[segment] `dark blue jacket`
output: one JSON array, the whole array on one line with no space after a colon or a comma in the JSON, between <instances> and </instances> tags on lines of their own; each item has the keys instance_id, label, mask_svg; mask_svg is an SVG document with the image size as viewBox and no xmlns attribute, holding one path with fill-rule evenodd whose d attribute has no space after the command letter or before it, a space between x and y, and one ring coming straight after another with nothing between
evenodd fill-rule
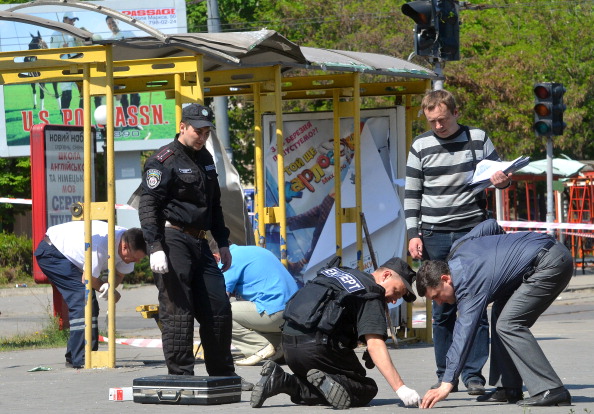
<instances>
[{"instance_id":1,"label":"dark blue jacket","mask_svg":"<svg viewBox=\"0 0 594 414\"><path fill-rule=\"evenodd\" d=\"M448 261L458 309L458 317L455 325L452 344L447 354L446 370L442 381L451 382L458 377L465 363L478 327L483 312L489 304L497 300L508 298L521 284L524 276L532 271L534 259L538 253L552 238L546 234L527 232L505 233L495 220L490 219L481 223L465 236L453 244Z\"/></svg>"}]
</instances>

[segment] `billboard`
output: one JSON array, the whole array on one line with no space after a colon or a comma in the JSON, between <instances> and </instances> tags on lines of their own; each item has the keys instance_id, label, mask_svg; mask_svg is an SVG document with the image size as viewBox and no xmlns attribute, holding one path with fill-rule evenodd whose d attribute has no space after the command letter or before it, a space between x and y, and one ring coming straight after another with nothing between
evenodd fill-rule
<instances>
[{"instance_id":1,"label":"billboard","mask_svg":"<svg viewBox=\"0 0 594 414\"><path fill-rule=\"evenodd\" d=\"M274 115L264 115L263 131L265 143L266 206L278 206L278 185L284 185L287 217L287 247L288 269L298 282L304 283L315 276L315 272L336 253L334 187L336 178L341 182L342 208L355 207L355 183L358 179L355 170L353 118L341 118L340 154L334 154L333 113L302 113L283 115L283 139L284 171L283 182L278 184L277 171L278 150L276 140L276 124ZM361 111L361 159L362 207L373 242L373 250L379 262L403 254L405 234L404 214L400 200L398 186L399 178L404 176L406 154L404 134L403 107ZM357 267L356 238L355 223L345 223L342 228L343 234L343 266ZM277 253L280 240L278 224L267 225L266 234L266 245L268 249ZM373 270L368 249L364 246L364 264L366 270ZM340 177L334 177L334 163L340 163Z\"/></svg>"},{"instance_id":2,"label":"billboard","mask_svg":"<svg viewBox=\"0 0 594 414\"><path fill-rule=\"evenodd\" d=\"M59 124L75 126L82 126L83 116L81 96L77 82L61 82L49 84L39 83L0 86L0 157L30 156L29 142L32 126L38 124ZM165 92L148 92L137 94L124 94L116 97L114 134L116 151L136 151L156 149L170 141L175 136L175 101L165 99ZM54 6L36 6L15 10L15 12L70 24L93 33L95 39L118 39L137 36L147 36L144 32L123 22L106 19L105 15L93 11L52 5ZM120 1L106 0L93 3L118 11L167 34L187 33L185 1L181 0L138 0ZM49 48L73 47L78 45L75 39L68 35L47 28L16 22L0 20L0 52L9 52ZM91 101L92 110L104 103L105 97L94 97ZM0 5L0 10L5 10L16 5ZM28 58L22 56L21 62Z\"/></svg>"}]
</instances>

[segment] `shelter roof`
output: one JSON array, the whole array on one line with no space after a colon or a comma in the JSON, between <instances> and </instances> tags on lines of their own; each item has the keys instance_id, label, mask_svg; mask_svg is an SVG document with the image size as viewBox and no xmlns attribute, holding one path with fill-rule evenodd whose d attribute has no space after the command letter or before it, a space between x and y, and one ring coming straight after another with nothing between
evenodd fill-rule
<instances>
[{"instance_id":1,"label":"shelter roof","mask_svg":"<svg viewBox=\"0 0 594 414\"><path fill-rule=\"evenodd\" d=\"M264 29L257 31L213 33L201 33L165 34L143 23L109 8L96 5L91 2L79 2L68 0L40 0L13 6L10 10L20 10L30 6L45 5L57 5L92 10L125 22L147 33L146 37L127 38L120 40L94 40L91 33L85 30L66 24L12 11L0 12L0 20L10 20L44 27L64 32L82 40L84 44L113 44L113 57L115 61L122 60L150 59L201 54L205 71L233 69L240 67L263 67L281 64L283 71L298 68L314 69L326 71L360 72L369 74L421 79L438 79L440 75L429 69L389 55L305 47L300 47L275 31Z\"/></svg>"}]
</instances>

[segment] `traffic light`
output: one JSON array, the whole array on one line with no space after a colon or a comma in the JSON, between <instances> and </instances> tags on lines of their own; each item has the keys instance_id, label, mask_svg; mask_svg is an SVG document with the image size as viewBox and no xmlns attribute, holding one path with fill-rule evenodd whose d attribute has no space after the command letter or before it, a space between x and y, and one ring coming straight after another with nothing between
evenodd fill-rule
<instances>
[{"instance_id":1,"label":"traffic light","mask_svg":"<svg viewBox=\"0 0 594 414\"><path fill-rule=\"evenodd\" d=\"M534 113L534 130L537 136L547 136L562 135L566 125L563 121L563 113L566 107L563 103L563 96L566 90L561 83L545 82L543 83L536 83L534 87L535 100Z\"/></svg>"},{"instance_id":2,"label":"traffic light","mask_svg":"<svg viewBox=\"0 0 594 414\"><path fill-rule=\"evenodd\" d=\"M401 8L403 14L413 19L416 24L414 30L414 39L415 53L420 56L436 56L437 52L437 33L435 25L435 7L434 0L421 0L419 1L413 1L403 4Z\"/></svg>"},{"instance_id":3,"label":"traffic light","mask_svg":"<svg viewBox=\"0 0 594 414\"><path fill-rule=\"evenodd\" d=\"M455 61L460 60L460 55L459 50L460 46L459 35L459 15L457 7L457 1L451 0L437 0L435 9L435 13L438 31L439 58L448 61Z\"/></svg>"}]
</instances>

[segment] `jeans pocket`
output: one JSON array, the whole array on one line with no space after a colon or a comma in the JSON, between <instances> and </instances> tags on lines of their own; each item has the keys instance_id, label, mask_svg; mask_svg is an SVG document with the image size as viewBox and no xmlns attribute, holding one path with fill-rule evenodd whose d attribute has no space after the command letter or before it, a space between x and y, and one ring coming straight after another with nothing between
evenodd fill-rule
<instances>
[{"instance_id":1,"label":"jeans pocket","mask_svg":"<svg viewBox=\"0 0 594 414\"><path fill-rule=\"evenodd\" d=\"M424 238L428 238L433 236L433 230L428 229L430 230L423 229L422 232L423 239Z\"/></svg>"}]
</instances>

